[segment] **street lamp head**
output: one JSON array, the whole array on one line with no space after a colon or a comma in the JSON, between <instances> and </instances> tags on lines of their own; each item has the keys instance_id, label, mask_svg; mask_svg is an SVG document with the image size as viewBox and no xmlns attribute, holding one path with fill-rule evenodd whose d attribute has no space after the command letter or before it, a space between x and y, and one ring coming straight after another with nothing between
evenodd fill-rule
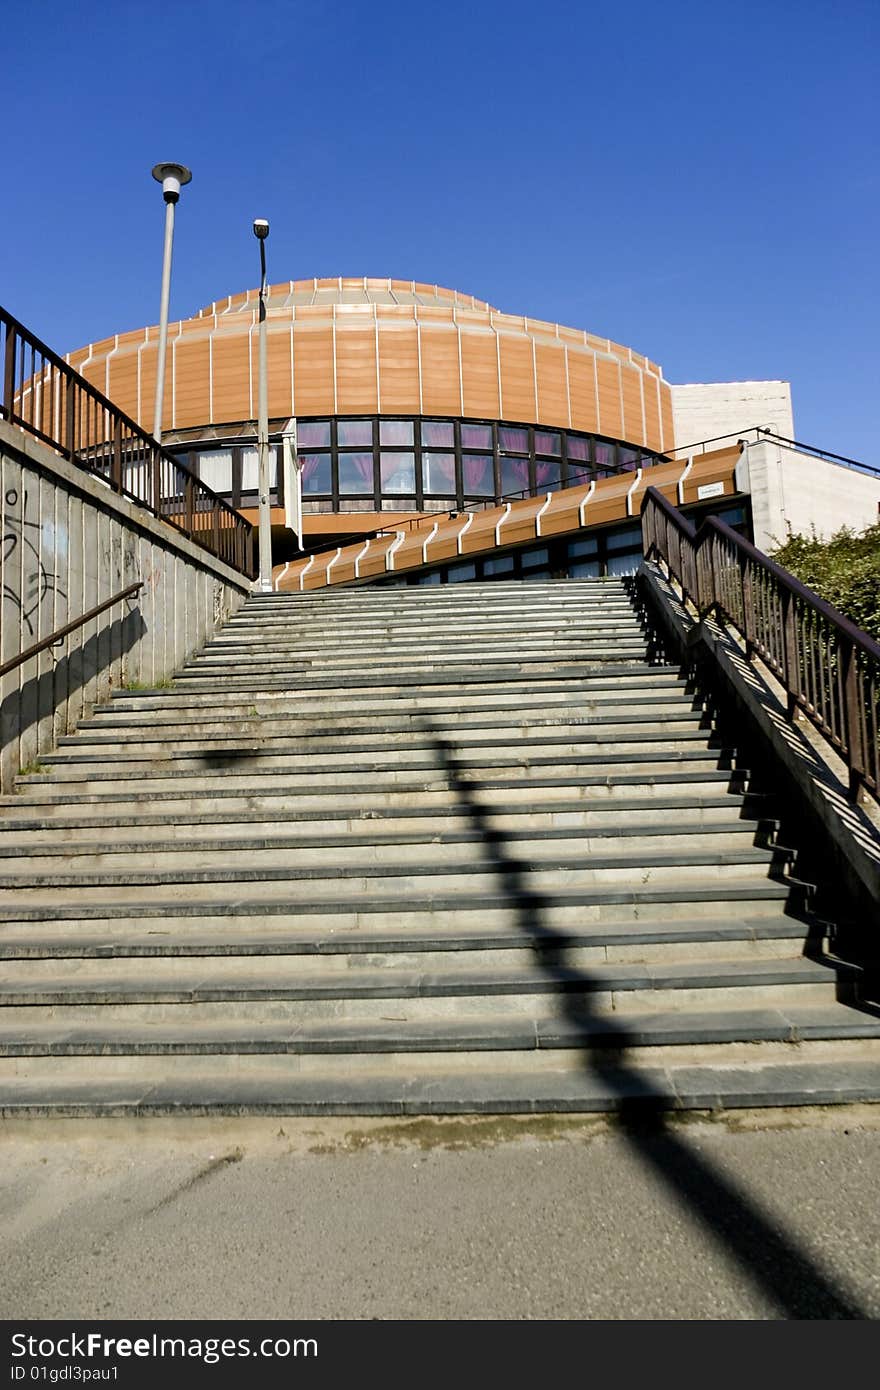
<instances>
[{"instance_id":1,"label":"street lamp head","mask_svg":"<svg viewBox=\"0 0 880 1390\"><path fill-rule=\"evenodd\" d=\"M255 219L253 223L253 228L254 234L259 240L263 241L268 237L269 231L269 222L265 219Z\"/></svg>"},{"instance_id":2,"label":"street lamp head","mask_svg":"<svg viewBox=\"0 0 880 1390\"><path fill-rule=\"evenodd\" d=\"M163 196L166 202L174 203L178 201L181 187L189 183L192 177L191 171L187 167L177 163L166 162L155 165L152 170L152 177L162 184Z\"/></svg>"}]
</instances>

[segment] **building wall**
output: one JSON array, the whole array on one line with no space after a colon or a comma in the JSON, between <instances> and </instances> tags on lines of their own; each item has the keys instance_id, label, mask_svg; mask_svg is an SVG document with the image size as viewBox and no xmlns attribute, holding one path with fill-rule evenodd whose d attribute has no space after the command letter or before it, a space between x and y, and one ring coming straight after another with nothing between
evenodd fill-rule
<instances>
[{"instance_id":1,"label":"building wall","mask_svg":"<svg viewBox=\"0 0 880 1390\"><path fill-rule=\"evenodd\" d=\"M794 438L794 431L790 384L783 381L746 381L740 382L674 385L670 387L676 449L760 426L789 439Z\"/></svg>"},{"instance_id":2,"label":"building wall","mask_svg":"<svg viewBox=\"0 0 880 1390\"><path fill-rule=\"evenodd\" d=\"M0 678L0 790L9 791L20 768L51 752L59 736L74 730L78 720L108 698L112 689L128 684L152 685L169 677L246 600L250 582L129 502L113 494L103 482L68 464L37 441L0 420L0 665L138 580L145 584L140 593L116 604L79 629Z\"/></svg>"},{"instance_id":3,"label":"building wall","mask_svg":"<svg viewBox=\"0 0 880 1390\"><path fill-rule=\"evenodd\" d=\"M659 451L671 448L673 433L669 388L658 365L627 347L578 329L500 312L469 296L412 281L346 279L287 282L269 287L266 325L268 409L271 420L379 414L499 419L596 433ZM255 419L258 391L258 293L253 291L214 303L193 317L169 325L164 398L163 433ZM158 349L158 328L150 327L117 335L68 354L68 362L145 428L152 428Z\"/></svg>"},{"instance_id":4,"label":"building wall","mask_svg":"<svg viewBox=\"0 0 880 1390\"><path fill-rule=\"evenodd\" d=\"M880 505L880 478L845 466L767 441L748 444L738 467L737 480L740 490L750 491L755 544L762 550L769 551L785 541L788 529L808 534L815 528L817 536L827 538L844 526L860 531L877 522Z\"/></svg>"}]
</instances>

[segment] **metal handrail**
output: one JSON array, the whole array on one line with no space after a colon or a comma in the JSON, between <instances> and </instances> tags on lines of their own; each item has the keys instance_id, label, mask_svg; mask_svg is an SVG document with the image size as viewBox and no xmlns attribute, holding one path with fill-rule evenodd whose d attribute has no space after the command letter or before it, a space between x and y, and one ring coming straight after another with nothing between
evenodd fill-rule
<instances>
[{"instance_id":1,"label":"metal handrail","mask_svg":"<svg viewBox=\"0 0 880 1390\"><path fill-rule=\"evenodd\" d=\"M139 592L144 587L143 580L130 585L110 598L86 612L1 665L0 666L0 678L46 649L53 646L65 637L108 609L123 600Z\"/></svg>"},{"instance_id":2,"label":"metal handrail","mask_svg":"<svg viewBox=\"0 0 880 1390\"><path fill-rule=\"evenodd\" d=\"M789 718L799 708L837 750L847 764L852 796L864 786L880 797L880 645L827 602L715 516L705 519L697 530L656 488L647 488L641 506L644 556L648 560L659 559L701 617L713 611L729 622L745 639L747 657L757 653L785 688Z\"/></svg>"},{"instance_id":3,"label":"metal handrail","mask_svg":"<svg viewBox=\"0 0 880 1390\"><path fill-rule=\"evenodd\" d=\"M253 528L245 518L87 380L0 306L0 361L0 417L31 434L80 469L102 479L113 491L130 499L183 533L194 543L252 579L255 575Z\"/></svg>"}]
</instances>

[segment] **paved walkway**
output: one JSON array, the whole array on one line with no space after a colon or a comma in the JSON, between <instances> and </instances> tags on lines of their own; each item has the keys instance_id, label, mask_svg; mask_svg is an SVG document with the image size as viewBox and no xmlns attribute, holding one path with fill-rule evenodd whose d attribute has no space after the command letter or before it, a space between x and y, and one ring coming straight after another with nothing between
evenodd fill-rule
<instances>
[{"instance_id":1,"label":"paved walkway","mask_svg":"<svg viewBox=\"0 0 880 1390\"><path fill-rule=\"evenodd\" d=\"M864 1109L791 1113L749 1121L680 1124L666 1135L629 1134L597 1120L294 1121L20 1124L0 1127L0 1318L308 1318L721 1319L880 1316L880 1112Z\"/></svg>"}]
</instances>

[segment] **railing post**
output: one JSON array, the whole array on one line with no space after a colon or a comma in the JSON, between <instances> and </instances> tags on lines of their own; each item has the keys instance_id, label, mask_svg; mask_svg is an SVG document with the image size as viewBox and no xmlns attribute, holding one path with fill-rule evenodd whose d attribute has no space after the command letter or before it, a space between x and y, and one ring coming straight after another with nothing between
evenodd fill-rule
<instances>
[{"instance_id":1,"label":"railing post","mask_svg":"<svg viewBox=\"0 0 880 1390\"><path fill-rule=\"evenodd\" d=\"M12 420L15 386L15 364L17 348L17 334L11 326L7 325L6 337L2 403L7 420Z\"/></svg>"},{"instance_id":2,"label":"railing post","mask_svg":"<svg viewBox=\"0 0 880 1390\"><path fill-rule=\"evenodd\" d=\"M65 398L65 435L67 455L71 462L76 461L76 382L68 376L65 380L66 391Z\"/></svg>"},{"instance_id":3,"label":"railing post","mask_svg":"<svg viewBox=\"0 0 880 1390\"><path fill-rule=\"evenodd\" d=\"M752 583L751 569L748 557L744 552L740 552L740 558L741 595L743 618L743 632L745 639L745 653L747 660L751 660L754 650L754 635L755 625L754 621Z\"/></svg>"},{"instance_id":4,"label":"railing post","mask_svg":"<svg viewBox=\"0 0 880 1390\"><path fill-rule=\"evenodd\" d=\"M122 418L116 417L113 433L113 445L111 461L111 482L114 489L117 493L122 494Z\"/></svg>"},{"instance_id":5,"label":"railing post","mask_svg":"<svg viewBox=\"0 0 880 1390\"><path fill-rule=\"evenodd\" d=\"M193 479L187 472L184 491L185 501L185 529L190 539L192 539L194 532L194 496Z\"/></svg>"},{"instance_id":6,"label":"railing post","mask_svg":"<svg viewBox=\"0 0 880 1390\"><path fill-rule=\"evenodd\" d=\"M154 514L158 517L162 517L162 458L161 451L157 446L153 446L151 452L152 501Z\"/></svg>"},{"instance_id":7,"label":"railing post","mask_svg":"<svg viewBox=\"0 0 880 1390\"><path fill-rule=\"evenodd\" d=\"M787 716L789 720L793 719L797 706L795 674L798 668L795 608L793 595L789 589L783 588L781 593L783 640L783 673L786 690Z\"/></svg>"},{"instance_id":8,"label":"railing post","mask_svg":"<svg viewBox=\"0 0 880 1390\"><path fill-rule=\"evenodd\" d=\"M849 772L849 790L852 798L857 800L866 769L866 750L864 746L864 734L855 644L840 638L839 652L842 665L846 743L846 756Z\"/></svg>"}]
</instances>

